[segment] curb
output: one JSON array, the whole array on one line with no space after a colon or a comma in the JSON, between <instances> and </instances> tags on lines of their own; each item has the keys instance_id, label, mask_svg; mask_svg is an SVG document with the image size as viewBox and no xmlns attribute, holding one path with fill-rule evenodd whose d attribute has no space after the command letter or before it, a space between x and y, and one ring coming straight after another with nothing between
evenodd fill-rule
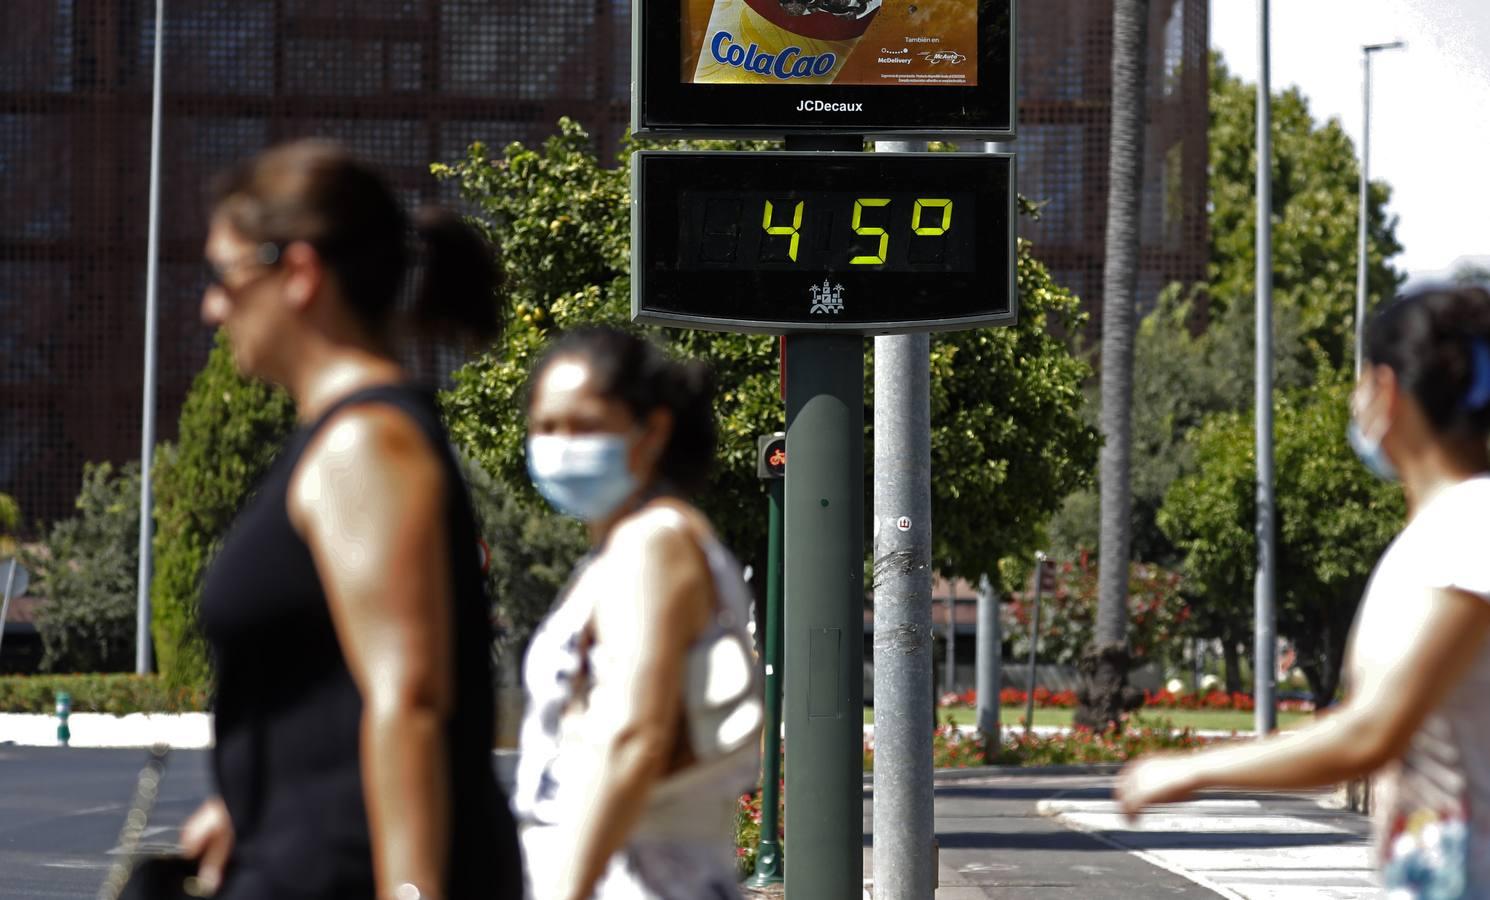
<instances>
[{"instance_id":1,"label":"curb","mask_svg":"<svg viewBox=\"0 0 1490 900\"><path fill-rule=\"evenodd\" d=\"M1124 764L1110 763L1106 764L1051 766L989 766L935 769L932 774L936 783L969 781L987 778L1026 778L1080 776L1104 776L1117 774ZM863 785L867 787L873 786L873 772L863 775Z\"/></svg>"}]
</instances>

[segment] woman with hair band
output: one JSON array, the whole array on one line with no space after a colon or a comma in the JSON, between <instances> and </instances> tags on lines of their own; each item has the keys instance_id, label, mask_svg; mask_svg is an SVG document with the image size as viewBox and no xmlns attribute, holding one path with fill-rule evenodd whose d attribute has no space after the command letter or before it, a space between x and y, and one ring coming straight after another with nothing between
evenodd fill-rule
<instances>
[{"instance_id":1,"label":"woman with hair band","mask_svg":"<svg viewBox=\"0 0 1490 900\"><path fill-rule=\"evenodd\" d=\"M214 773L219 792L185 823L181 840L188 855L199 858L202 884L225 898L495 898L520 896L521 878L515 828L491 769L494 717L489 618L471 506L430 392L415 386L395 358L396 298L406 270L408 219L377 172L332 143L303 141L272 148L223 174L216 187L205 253L210 280L202 301L203 320L224 329L240 372L284 386L295 403L299 425L237 518L206 574L200 616L216 668ZM455 216L437 211L421 215L416 226L425 258L424 284L414 314L426 322L494 336L498 323L496 262L483 240Z\"/></svg>"},{"instance_id":2,"label":"woman with hair band","mask_svg":"<svg viewBox=\"0 0 1490 900\"><path fill-rule=\"evenodd\" d=\"M1368 326L1362 375L1353 394L1349 441L1365 465L1380 478L1402 481L1409 521L1380 558L1371 576L1351 636L1346 662L1347 695L1330 713L1305 727L1258 741L1181 756L1156 756L1131 764L1120 777L1115 796L1130 817L1153 804L1178 801L1207 788L1295 789L1333 784L1374 773L1380 775L1375 824L1380 873L1389 898L1490 897L1490 708L1484 699L1490 691L1490 460L1490 294L1478 287L1427 291L1400 298L1381 312Z\"/></svg>"},{"instance_id":3,"label":"woman with hair band","mask_svg":"<svg viewBox=\"0 0 1490 900\"><path fill-rule=\"evenodd\" d=\"M566 333L541 358L529 380L527 466L538 491L561 512L586 522L592 545L560 600L530 642L523 675L529 698L514 802L524 824L522 840L532 896L544 900L726 900L737 896L732 825L738 799L758 778L761 699L755 664L743 628L750 600L738 566L690 498L702 486L714 450L712 391L705 367L671 360L649 342L617 330L594 328Z\"/></svg>"}]
</instances>

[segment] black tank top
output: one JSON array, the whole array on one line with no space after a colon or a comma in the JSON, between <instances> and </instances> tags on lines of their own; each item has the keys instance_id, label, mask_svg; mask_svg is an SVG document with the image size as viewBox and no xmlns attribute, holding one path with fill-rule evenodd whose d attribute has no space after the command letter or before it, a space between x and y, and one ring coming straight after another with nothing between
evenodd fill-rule
<instances>
[{"instance_id":1,"label":"black tank top","mask_svg":"<svg viewBox=\"0 0 1490 900\"><path fill-rule=\"evenodd\" d=\"M446 518L454 601L455 704L446 728L451 811L448 898L520 898L521 876L515 830L506 800L494 780L491 751L494 729L489 609L479 565L476 525L468 496L430 392L405 384L359 390L337 402L312 424L294 432L231 529L205 579L200 616L216 667L214 770L235 830L233 866L220 897L371 898L374 892L369 829L363 794L359 748L362 699L346 664L311 552L289 521L287 495L293 473L308 444L330 417L351 405L391 405L419 426L440 459L448 488Z\"/></svg>"}]
</instances>

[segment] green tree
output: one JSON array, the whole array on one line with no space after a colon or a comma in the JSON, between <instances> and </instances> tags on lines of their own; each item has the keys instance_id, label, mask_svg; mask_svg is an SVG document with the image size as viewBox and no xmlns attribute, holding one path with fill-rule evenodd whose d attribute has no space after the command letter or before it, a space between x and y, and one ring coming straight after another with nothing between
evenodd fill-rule
<instances>
[{"instance_id":1,"label":"green tree","mask_svg":"<svg viewBox=\"0 0 1490 900\"><path fill-rule=\"evenodd\" d=\"M1400 489L1372 477L1354 457L1345 439L1350 383L1343 377L1328 377L1311 387L1277 395L1275 428L1279 634L1295 643L1301 667L1321 705L1329 703L1337 693L1347 636L1372 566L1403 521L1404 511ZM1185 577L1195 583L1203 604L1245 604L1249 610L1256 567L1254 430L1249 413L1215 412L1187 438L1199 466L1173 483L1158 514L1159 524L1184 554Z\"/></svg>"},{"instance_id":2,"label":"green tree","mask_svg":"<svg viewBox=\"0 0 1490 900\"><path fill-rule=\"evenodd\" d=\"M160 449L155 464L155 569L152 584L152 626L158 671L173 685L197 687L207 684L211 674L197 620L202 578L206 564L259 477L265 471L295 421L292 402L282 390L242 378L234 367L226 337L219 332L206 364L194 380L181 410L177 444Z\"/></svg>"},{"instance_id":3,"label":"green tree","mask_svg":"<svg viewBox=\"0 0 1490 900\"><path fill-rule=\"evenodd\" d=\"M512 663L566 581L574 564L587 548L587 538L579 523L546 514L538 506L521 502L508 487L470 460L461 461L482 538L488 547L487 589L494 603L495 648L503 664Z\"/></svg>"},{"instance_id":4,"label":"green tree","mask_svg":"<svg viewBox=\"0 0 1490 900\"><path fill-rule=\"evenodd\" d=\"M512 288L512 317L502 344L455 374L455 387L442 398L453 439L505 486L513 499L542 521L552 521L530 487L524 466L522 390L528 373L550 332L580 324L606 323L630 329L628 168L601 167L582 128L564 119L557 134L538 149L513 144L498 158L476 143L458 163L433 166L436 175L458 180L464 196L477 206L479 222L502 252ZM1052 502L1084 480L1095 452L1095 437L1079 416L1081 382L1088 371L1051 332L1074 332L1082 321L1076 297L1056 285L1024 245L1020 254L1021 323L1014 327L942 335L933 342L933 463L940 475L933 482L934 560L948 572L992 572L1000 557L1033 549ZM667 329L644 329L679 355L706 359L716 372L719 443L714 480L702 500L728 543L748 560L764 558L765 502L755 471L755 436L784 427L784 411L779 395L777 343L773 337ZM685 145L719 148L738 145L707 143ZM526 599L510 598L515 606L532 606Z\"/></svg>"},{"instance_id":5,"label":"green tree","mask_svg":"<svg viewBox=\"0 0 1490 900\"><path fill-rule=\"evenodd\" d=\"M18 502L8 494L0 493L0 556L11 556L16 552L17 544L15 535L19 528L22 520L21 512Z\"/></svg>"},{"instance_id":6,"label":"green tree","mask_svg":"<svg viewBox=\"0 0 1490 900\"><path fill-rule=\"evenodd\" d=\"M1196 471L1195 447L1185 436L1209 415L1225 411L1248 411L1253 404L1255 229L1255 87L1230 74L1221 58L1214 58L1211 73L1209 148L1209 276L1203 285L1169 287L1138 328L1135 354L1132 534L1134 557L1174 568L1186 555L1158 525L1157 514L1175 480ZM1358 203L1355 150L1337 121L1317 122L1296 88L1273 98L1274 332L1275 388L1289 392L1332 377L1335 367L1353 364L1355 234ZM1238 643L1250 639L1252 613L1250 584L1221 593L1204 592L1196 578L1188 578L1184 589L1198 609L1190 624L1200 636L1221 639L1227 651L1229 680L1239 678ZM1394 218L1387 211L1390 189L1378 181L1368 194L1369 284L1374 302L1395 292L1402 278L1388 260L1400 251ZM1065 556L1097 543L1096 494L1081 490L1067 499L1051 526L1052 547Z\"/></svg>"},{"instance_id":7,"label":"green tree","mask_svg":"<svg viewBox=\"0 0 1490 900\"><path fill-rule=\"evenodd\" d=\"M1094 556L1083 551L1070 560L1056 562L1056 589L1041 596L1039 657L1045 663L1075 667L1093 641L1098 601L1098 570ZM1181 599L1181 578L1175 573L1147 563L1131 564L1127 589L1129 639L1136 665L1153 661L1163 667L1173 663L1191 610ZM1033 592L1026 590L1013 593L1013 602L1004 606L1005 634L1010 636L1014 659L1027 658L1034 605Z\"/></svg>"},{"instance_id":8,"label":"green tree","mask_svg":"<svg viewBox=\"0 0 1490 900\"><path fill-rule=\"evenodd\" d=\"M18 529L21 521L21 514L19 504L8 494L0 493L0 534L9 535Z\"/></svg>"},{"instance_id":9,"label":"green tree","mask_svg":"<svg viewBox=\"0 0 1490 900\"><path fill-rule=\"evenodd\" d=\"M44 650L41 666L49 672L128 671L134 662L137 599L139 463L131 463L118 470L106 463L85 465L75 516L54 524L46 538L46 552L28 556L27 560L38 576L32 592L45 600L38 609L37 624Z\"/></svg>"},{"instance_id":10,"label":"green tree","mask_svg":"<svg viewBox=\"0 0 1490 900\"><path fill-rule=\"evenodd\" d=\"M1290 309L1298 318L1300 344L1291 350L1309 364L1320 351L1332 366L1352 365L1359 172L1355 147L1337 119L1318 123L1298 87L1292 87L1272 98L1273 297L1276 309ZM1211 70L1209 142L1210 259L1207 289L1215 314L1248 302L1255 295L1256 151L1256 88L1228 72L1223 59L1214 55ZM1391 190L1384 182L1373 181L1368 194L1368 313L1395 294L1403 279L1387 261L1402 250L1395 233L1396 217L1386 212Z\"/></svg>"}]
</instances>

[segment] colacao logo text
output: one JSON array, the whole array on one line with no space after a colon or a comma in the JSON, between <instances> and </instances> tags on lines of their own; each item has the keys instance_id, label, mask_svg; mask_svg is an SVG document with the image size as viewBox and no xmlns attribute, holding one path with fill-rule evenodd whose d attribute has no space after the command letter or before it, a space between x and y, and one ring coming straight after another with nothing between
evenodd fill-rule
<instances>
[{"instance_id":1,"label":"colacao logo text","mask_svg":"<svg viewBox=\"0 0 1490 900\"><path fill-rule=\"evenodd\" d=\"M782 80L824 76L832 71L836 62L836 55L830 52L819 55L804 55L801 48L794 46L788 47L775 54L762 52L754 42L747 48L733 42L733 35L726 31L719 31L714 37L711 48L713 57L720 63Z\"/></svg>"}]
</instances>

